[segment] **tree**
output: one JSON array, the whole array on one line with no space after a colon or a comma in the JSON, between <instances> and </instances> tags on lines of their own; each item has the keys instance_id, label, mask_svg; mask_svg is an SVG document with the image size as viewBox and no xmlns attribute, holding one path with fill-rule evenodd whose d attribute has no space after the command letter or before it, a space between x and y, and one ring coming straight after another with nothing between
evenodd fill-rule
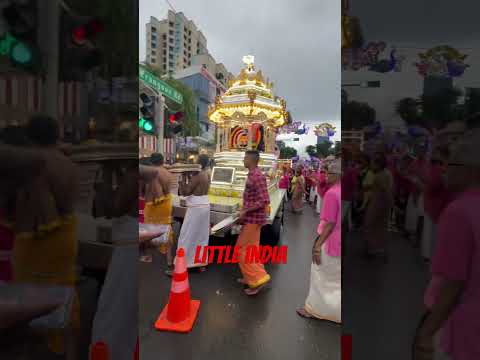
<instances>
[{"instance_id":1,"label":"tree","mask_svg":"<svg viewBox=\"0 0 480 360\"><path fill-rule=\"evenodd\" d=\"M457 121L464 117L464 110L467 111L466 107L462 110L458 105L458 101L462 93L458 88L447 89L435 95L428 96L422 95L419 99L409 98L403 98L396 103L395 111L400 116L407 126L417 125L431 129L438 129L442 128L448 123L452 121Z\"/></svg>"},{"instance_id":2,"label":"tree","mask_svg":"<svg viewBox=\"0 0 480 360\"><path fill-rule=\"evenodd\" d=\"M465 102L465 114L468 118L469 117L480 112L480 89L476 89L470 88L467 92Z\"/></svg>"},{"instance_id":3,"label":"tree","mask_svg":"<svg viewBox=\"0 0 480 360\"><path fill-rule=\"evenodd\" d=\"M332 154L332 147L333 143L329 141L324 141L326 142L322 142L316 145L316 149L317 155L318 157L323 158L328 156Z\"/></svg>"},{"instance_id":4,"label":"tree","mask_svg":"<svg viewBox=\"0 0 480 360\"><path fill-rule=\"evenodd\" d=\"M166 74L158 67L154 67L147 63L145 63L141 65L144 66L146 70L147 70L151 73L159 78L161 78Z\"/></svg>"},{"instance_id":5,"label":"tree","mask_svg":"<svg viewBox=\"0 0 480 360\"><path fill-rule=\"evenodd\" d=\"M305 150L307 154L311 157L316 157L317 155L317 151L316 146L310 145L308 145Z\"/></svg>"},{"instance_id":6,"label":"tree","mask_svg":"<svg viewBox=\"0 0 480 360\"><path fill-rule=\"evenodd\" d=\"M183 105L173 104L168 107L175 111L182 111L184 115L182 122L183 126L182 133L183 137L190 136L198 136L200 132L200 126L197 117L197 106L196 108L197 99L194 91L181 82L171 77L163 80L183 95ZM150 72L159 78L163 78L164 74L159 68L150 66L149 64L144 64L144 67Z\"/></svg>"},{"instance_id":7,"label":"tree","mask_svg":"<svg viewBox=\"0 0 480 360\"><path fill-rule=\"evenodd\" d=\"M182 134L184 137L189 136L198 136L200 133L200 126L197 117L197 105L196 107L197 99L195 93L187 86L181 82L173 78L169 78L165 80L165 82L181 93L183 97L183 104L176 109L171 109L177 111L184 111L184 116L182 122L183 127ZM171 106L175 108L177 105Z\"/></svg>"},{"instance_id":8,"label":"tree","mask_svg":"<svg viewBox=\"0 0 480 360\"><path fill-rule=\"evenodd\" d=\"M284 148L280 150L280 158L283 159L290 159L297 156L297 150L291 147L284 147Z\"/></svg>"},{"instance_id":9,"label":"tree","mask_svg":"<svg viewBox=\"0 0 480 360\"><path fill-rule=\"evenodd\" d=\"M400 117L406 124L407 126L416 125L420 123L421 119L418 106L418 101L413 98L403 98L396 103L395 110Z\"/></svg>"},{"instance_id":10,"label":"tree","mask_svg":"<svg viewBox=\"0 0 480 360\"><path fill-rule=\"evenodd\" d=\"M428 96L423 95L421 98L422 104L422 119L427 128L434 129L439 129L444 127L449 122L457 120L456 117L456 110L459 98L463 93L458 89L454 88L452 89L447 89L436 95Z\"/></svg>"},{"instance_id":11,"label":"tree","mask_svg":"<svg viewBox=\"0 0 480 360\"><path fill-rule=\"evenodd\" d=\"M342 130L360 130L374 123L376 118L376 113L375 109L371 107L368 103L359 102L355 101L349 101L342 109Z\"/></svg>"},{"instance_id":12,"label":"tree","mask_svg":"<svg viewBox=\"0 0 480 360\"><path fill-rule=\"evenodd\" d=\"M341 152L341 143L340 141L336 141L332 150L331 149L331 154L333 155L337 154Z\"/></svg>"}]
</instances>

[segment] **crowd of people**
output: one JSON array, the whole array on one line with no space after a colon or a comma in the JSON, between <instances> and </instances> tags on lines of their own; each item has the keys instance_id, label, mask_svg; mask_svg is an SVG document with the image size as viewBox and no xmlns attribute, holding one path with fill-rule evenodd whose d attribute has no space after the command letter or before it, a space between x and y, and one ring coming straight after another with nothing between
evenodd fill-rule
<instances>
[{"instance_id":1,"label":"crowd of people","mask_svg":"<svg viewBox=\"0 0 480 360\"><path fill-rule=\"evenodd\" d=\"M445 356L454 360L466 360L480 357L480 348L474 338L479 335L480 324L479 307L474 305L480 302L478 255L480 231L473 215L480 206L480 163L477 153L479 137L479 129L469 129L459 138L446 141L433 137L394 146L380 145L371 153L344 151L342 157L344 168L342 176L342 210L344 214L344 231L357 231L361 234L365 257L369 260L381 259L387 262L389 257L388 244L393 232L402 235L404 240L416 248L430 269L431 279L425 290L425 313L417 332L414 349L415 359L436 359ZM344 242L344 253L348 252L348 235Z\"/></svg>"}]
</instances>

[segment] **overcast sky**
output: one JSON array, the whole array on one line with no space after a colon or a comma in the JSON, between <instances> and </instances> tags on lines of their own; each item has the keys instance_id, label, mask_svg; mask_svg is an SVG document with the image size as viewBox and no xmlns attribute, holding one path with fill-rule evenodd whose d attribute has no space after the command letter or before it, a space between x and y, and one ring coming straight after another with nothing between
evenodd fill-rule
<instances>
[{"instance_id":1,"label":"overcast sky","mask_svg":"<svg viewBox=\"0 0 480 360\"><path fill-rule=\"evenodd\" d=\"M208 49L217 62L223 62L228 70L237 75L243 66L242 57L248 54L254 55L256 65L274 84L274 90L278 96L284 97L295 121L301 121L310 124L328 122L340 127L340 2L336 0L303 0L299 1L279 0L244 1L240 2L233 0L169 0L177 12L182 11L186 17L194 21L196 25L206 36ZM151 15L161 19L165 17L169 8L166 0L140 0L140 16L139 27L140 59L145 60L145 25ZM309 136L302 136L301 142L291 143L299 150L316 141L312 132ZM334 139L339 139L339 134Z\"/></svg>"},{"instance_id":2,"label":"overcast sky","mask_svg":"<svg viewBox=\"0 0 480 360\"><path fill-rule=\"evenodd\" d=\"M350 14L359 17L366 40L378 41L382 40L402 45L425 46L437 45L441 43L448 44L461 48L470 47L479 47L478 42L480 34L479 20L480 6L477 1L467 0L448 1L444 0L410 0L396 1L374 0L350 0Z\"/></svg>"}]
</instances>

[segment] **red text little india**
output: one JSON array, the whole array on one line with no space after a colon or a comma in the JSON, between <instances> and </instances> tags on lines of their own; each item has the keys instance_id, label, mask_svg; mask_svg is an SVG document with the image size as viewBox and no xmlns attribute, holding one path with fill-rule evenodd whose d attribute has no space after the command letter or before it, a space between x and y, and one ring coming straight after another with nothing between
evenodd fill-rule
<instances>
[{"instance_id":1,"label":"red text little india","mask_svg":"<svg viewBox=\"0 0 480 360\"><path fill-rule=\"evenodd\" d=\"M242 254L242 246L197 246L194 260L195 264L206 264L208 259L208 263L213 263L216 251L217 257L217 263L229 264L232 263L238 263ZM245 258L245 263L260 263L264 264L268 262L280 264L281 263L286 264L288 250L287 246L261 246L251 245L246 247L244 254Z\"/></svg>"}]
</instances>

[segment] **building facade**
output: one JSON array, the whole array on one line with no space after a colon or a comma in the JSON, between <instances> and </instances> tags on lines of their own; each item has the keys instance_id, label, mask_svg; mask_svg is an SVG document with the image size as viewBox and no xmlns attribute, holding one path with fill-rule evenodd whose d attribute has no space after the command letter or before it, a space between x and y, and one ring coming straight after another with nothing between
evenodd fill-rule
<instances>
[{"instance_id":1,"label":"building facade","mask_svg":"<svg viewBox=\"0 0 480 360\"><path fill-rule=\"evenodd\" d=\"M200 135L204 140L209 141L214 140L215 136L215 127L209 122L208 115L208 106L215 101L216 96L224 93L226 90L225 86L212 74L202 65L195 65L197 66L192 66L182 71L177 72L174 77L193 90L196 95L196 113L201 132Z\"/></svg>"},{"instance_id":2,"label":"building facade","mask_svg":"<svg viewBox=\"0 0 480 360\"><path fill-rule=\"evenodd\" d=\"M201 31L197 29L196 25L181 12L176 13L170 10L166 19L160 20L152 16L146 26L146 63L154 67L165 73L171 73L188 67L192 65L194 56L207 53L207 40Z\"/></svg>"}]
</instances>

